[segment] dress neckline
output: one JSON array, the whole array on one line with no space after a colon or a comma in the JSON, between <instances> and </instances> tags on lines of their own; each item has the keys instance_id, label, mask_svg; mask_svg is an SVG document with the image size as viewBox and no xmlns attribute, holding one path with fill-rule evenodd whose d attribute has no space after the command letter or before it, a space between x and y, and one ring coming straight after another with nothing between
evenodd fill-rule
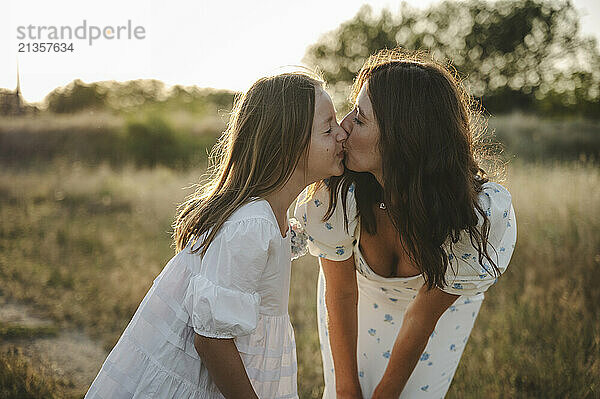
<instances>
[{"instance_id":1,"label":"dress neckline","mask_svg":"<svg viewBox=\"0 0 600 399\"><path fill-rule=\"evenodd\" d=\"M375 272L369 265L360 250L361 225L361 218L357 217L358 220L356 228L358 231L356 234L356 244L354 245L354 249L363 265L372 275L379 279L390 282L397 281L405 281L412 280L417 278L422 277L422 273L414 276L402 277L384 277Z\"/></svg>"},{"instance_id":2,"label":"dress neckline","mask_svg":"<svg viewBox=\"0 0 600 399\"><path fill-rule=\"evenodd\" d=\"M263 201L266 203L267 207L269 210L272 218L278 231L279 231L279 235L283 240L287 239L290 235L289 230L290 232L290 228L289 223L290 225L289 219L286 212L286 226L287 228L284 236L283 233L282 235L277 218L273 210L271 205L266 199L259 197L251 197L251 199L259 201Z\"/></svg>"}]
</instances>

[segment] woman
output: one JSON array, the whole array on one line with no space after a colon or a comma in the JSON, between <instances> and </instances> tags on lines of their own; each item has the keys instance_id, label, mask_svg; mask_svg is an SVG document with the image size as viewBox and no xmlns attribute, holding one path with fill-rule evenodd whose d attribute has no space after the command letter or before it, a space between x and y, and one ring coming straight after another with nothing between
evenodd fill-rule
<instances>
[{"instance_id":1,"label":"woman","mask_svg":"<svg viewBox=\"0 0 600 399\"><path fill-rule=\"evenodd\" d=\"M301 194L295 213L308 234L309 251L319 258L321 266L318 291L319 328L325 377L325 398L442 398L447 392L484 297L483 293L508 266L516 238L516 226L510 193L499 184L490 182L477 162L473 109L457 81L444 67L419 55L408 56L396 50L384 50L371 57L361 69L353 87L354 109L342 120L342 127L350 134L345 144L347 170L341 178L334 177Z\"/></svg>"},{"instance_id":2,"label":"woman","mask_svg":"<svg viewBox=\"0 0 600 399\"><path fill-rule=\"evenodd\" d=\"M342 142L347 134L336 122L333 104L318 80L299 72L260 79L237 102L227 131L215 149L218 163L210 180L180 206L174 225L174 237L177 253L158 276L88 391L86 398L297 398L295 341L288 314L290 274L290 235L288 231L287 208L304 187L329 175L341 175L344 171Z\"/></svg>"}]
</instances>

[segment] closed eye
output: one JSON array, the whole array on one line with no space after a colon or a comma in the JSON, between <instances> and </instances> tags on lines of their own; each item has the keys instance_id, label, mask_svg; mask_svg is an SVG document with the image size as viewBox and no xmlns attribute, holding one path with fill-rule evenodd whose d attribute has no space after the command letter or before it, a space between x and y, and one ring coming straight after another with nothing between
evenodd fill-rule
<instances>
[{"instance_id":1,"label":"closed eye","mask_svg":"<svg viewBox=\"0 0 600 399\"><path fill-rule=\"evenodd\" d=\"M360 126L364 124L365 123L361 121L355 116L353 119L354 123L355 123Z\"/></svg>"}]
</instances>

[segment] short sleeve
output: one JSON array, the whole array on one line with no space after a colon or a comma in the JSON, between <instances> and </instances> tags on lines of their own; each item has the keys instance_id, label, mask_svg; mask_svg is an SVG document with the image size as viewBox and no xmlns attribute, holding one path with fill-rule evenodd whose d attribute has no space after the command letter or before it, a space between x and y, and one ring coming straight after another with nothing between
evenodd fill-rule
<instances>
[{"instance_id":1,"label":"short sleeve","mask_svg":"<svg viewBox=\"0 0 600 399\"><path fill-rule=\"evenodd\" d=\"M344 212L342 204L341 193L339 194L337 206L332 216L326 221L322 220L329 206L329 190L327 184L323 184L310 199L306 198L308 188L303 191L298 198L294 215L303 227L307 235L308 250L312 255L336 261L341 261L350 258L353 252L355 230L357 225L357 214L354 193L354 185L350 185L346 201L348 217L348 232L344 225Z\"/></svg>"},{"instance_id":2,"label":"short sleeve","mask_svg":"<svg viewBox=\"0 0 600 399\"><path fill-rule=\"evenodd\" d=\"M192 326L199 335L216 338L232 338L250 334L256 329L261 298L257 291L258 284L267 262L270 245L278 233L275 226L265 219L258 218L226 222L210 244L202 260L201 272L190 279L184 301L184 307L189 315Z\"/></svg>"},{"instance_id":3,"label":"short sleeve","mask_svg":"<svg viewBox=\"0 0 600 399\"><path fill-rule=\"evenodd\" d=\"M488 240L488 253L498 267L500 273L504 273L508 266L515 247L517 230L515 214L510 193L500 184L489 182L484 184L482 192L479 196L479 202L490 221L490 228ZM445 276L447 285L439 289L451 294L473 296L484 292L497 281L492 267L484 257L483 266L479 264L477 250L471 243L469 235L463 231L459 241L453 245L453 254L448 250L450 264ZM479 215L478 229L483 225L483 218Z\"/></svg>"}]
</instances>

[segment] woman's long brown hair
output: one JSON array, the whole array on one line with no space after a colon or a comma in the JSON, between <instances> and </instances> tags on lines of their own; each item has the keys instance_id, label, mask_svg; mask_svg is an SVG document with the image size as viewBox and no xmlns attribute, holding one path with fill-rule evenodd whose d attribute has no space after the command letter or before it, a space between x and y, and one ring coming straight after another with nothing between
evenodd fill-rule
<instances>
[{"instance_id":1,"label":"woman's long brown hair","mask_svg":"<svg viewBox=\"0 0 600 399\"><path fill-rule=\"evenodd\" d=\"M197 241L206 234L200 245L193 250L203 255L225 221L242 205L250 201L252 197L263 197L279 190L288 181L302 157L306 163L314 113L316 87L322 87L322 80L309 72L294 72L263 78L254 83L248 91L237 99L227 129L211 152L212 165L209 169L209 180L201 186L179 206L173 226L173 239L178 253L191 241Z\"/></svg>"},{"instance_id":2,"label":"woman's long brown hair","mask_svg":"<svg viewBox=\"0 0 600 399\"><path fill-rule=\"evenodd\" d=\"M423 274L429 288L445 286L450 253L462 234L468 234L472 245L477 249L481 266L498 276L498 267L488 252L489 219L477 200L484 183L489 182L486 173L479 165L478 159L488 156L480 142L482 131L477 128L481 110L462 88L460 82L448 68L439 64L422 53L409 53L397 49L381 51L370 57L363 66L354 83L352 97L353 104L365 83L380 133L379 148L382 158L383 188L371 174L346 171L343 176L330 178L330 205L325 218L330 217L336 206L339 189L342 194L342 203L345 209L348 188L354 183L358 214L368 233L375 234L377 230L374 208L382 201L386 204L389 216L400 236L402 245L414 264ZM479 215L484 220L481 229L477 228ZM490 263L484 267L484 259Z\"/></svg>"}]
</instances>

